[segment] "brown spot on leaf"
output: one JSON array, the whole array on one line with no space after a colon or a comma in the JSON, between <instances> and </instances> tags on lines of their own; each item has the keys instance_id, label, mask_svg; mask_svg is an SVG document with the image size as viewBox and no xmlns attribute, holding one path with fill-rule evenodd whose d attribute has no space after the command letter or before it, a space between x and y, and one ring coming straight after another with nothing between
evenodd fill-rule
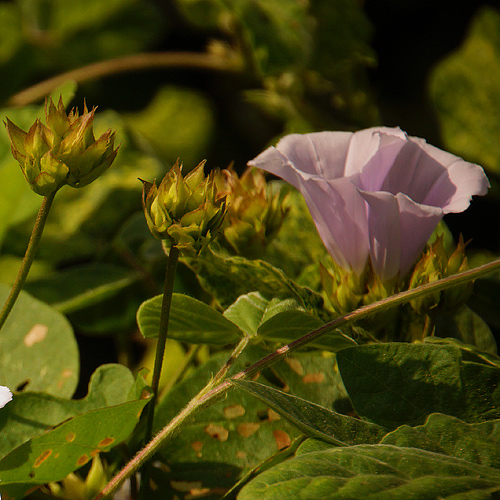
<instances>
[{"instance_id":1,"label":"brown spot on leaf","mask_svg":"<svg viewBox=\"0 0 500 500\"><path fill-rule=\"evenodd\" d=\"M244 415L245 413L245 408L242 406L238 404L234 404L224 408L223 412L225 417L229 419L231 419L239 417Z\"/></svg>"},{"instance_id":2,"label":"brown spot on leaf","mask_svg":"<svg viewBox=\"0 0 500 500\"><path fill-rule=\"evenodd\" d=\"M210 423L205 429L205 432L208 434L213 438L217 439L222 442L226 441L228 438L229 433L227 429L222 426Z\"/></svg>"},{"instance_id":3,"label":"brown spot on leaf","mask_svg":"<svg viewBox=\"0 0 500 500\"><path fill-rule=\"evenodd\" d=\"M48 332L48 326L40 324L35 324L27 334L24 338L24 343L26 347L31 347L35 344L44 340Z\"/></svg>"},{"instance_id":4,"label":"brown spot on leaf","mask_svg":"<svg viewBox=\"0 0 500 500\"><path fill-rule=\"evenodd\" d=\"M41 453L39 457L35 460L34 465L35 468L39 467L45 460L47 460L52 453L52 451L53 450L49 449Z\"/></svg>"},{"instance_id":5,"label":"brown spot on leaf","mask_svg":"<svg viewBox=\"0 0 500 500\"><path fill-rule=\"evenodd\" d=\"M99 454L102 450L101 450L98 448L95 449L90 452L91 457L94 457Z\"/></svg>"},{"instance_id":6,"label":"brown spot on leaf","mask_svg":"<svg viewBox=\"0 0 500 500\"><path fill-rule=\"evenodd\" d=\"M115 440L115 438L109 437L107 437L100 441L98 445L101 448L105 448L111 445Z\"/></svg>"},{"instance_id":7,"label":"brown spot on leaf","mask_svg":"<svg viewBox=\"0 0 500 500\"><path fill-rule=\"evenodd\" d=\"M194 451L200 453L203 447L203 442L199 441L194 441L191 445Z\"/></svg>"},{"instance_id":8,"label":"brown spot on leaf","mask_svg":"<svg viewBox=\"0 0 500 500\"><path fill-rule=\"evenodd\" d=\"M77 466L82 466L86 464L90 459L88 455L86 454L84 454L78 458L77 462Z\"/></svg>"},{"instance_id":9,"label":"brown spot on leaf","mask_svg":"<svg viewBox=\"0 0 500 500\"><path fill-rule=\"evenodd\" d=\"M289 357L285 358L285 361L294 372L301 376L303 375L304 371L302 366L299 360L295 358L294 358Z\"/></svg>"},{"instance_id":10,"label":"brown spot on leaf","mask_svg":"<svg viewBox=\"0 0 500 500\"><path fill-rule=\"evenodd\" d=\"M279 450L283 449L291 445L291 440L287 433L285 431L277 429L273 431L273 436L276 442L277 446Z\"/></svg>"},{"instance_id":11,"label":"brown spot on leaf","mask_svg":"<svg viewBox=\"0 0 500 500\"><path fill-rule=\"evenodd\" d=\"M236 453L236 457L239 459L245 459L247 455L248 454L244 451L239 451Z\"/></svg>"},{"instance_id":12,"label":"brown spot on leaf","mask_svg":"<svg viewBox=\"0 0 500 500\"><path fill-rule=\"evenodd\" d=\"M237 426L237 432L243 437L248 437L255 433L260 427L260 423L244 423Z\"/></svg>"},{"instance_id":13,"label":"brown spot on leaf","mask_svg":"<svg viewBox=\"0 0 500 500\"><path fill-rule=\"evenodd\" d=\"M76 438L76 434L73 432L69 432L66 436L66 441L68 442L72 442Z\"/></svg>"},{"instance_id":14,"label":"brown spot on leaf","mask_svg":"<svg viewBox=\"0 0 500 500\"><path fill-rule=\"evenodd\" d=\"M66 383L66 379L72 376L73 374L72 370L66 369L61 373L61 375L60 379L58 383L58 388L61 389L64 385Z\"/></svg>"},{"instance_id":15,"label":"brown spot on leaf","mask_svg":"<svg viewBox=\"0 0 500 500\"><path fill-rule=\"evenodd\" d=\"M322 371L317 373L310 373L305 375L302 380L305 384L312 383L320 383L324 381L325 379L325 375Z\"/></svg>"}]
</instances>

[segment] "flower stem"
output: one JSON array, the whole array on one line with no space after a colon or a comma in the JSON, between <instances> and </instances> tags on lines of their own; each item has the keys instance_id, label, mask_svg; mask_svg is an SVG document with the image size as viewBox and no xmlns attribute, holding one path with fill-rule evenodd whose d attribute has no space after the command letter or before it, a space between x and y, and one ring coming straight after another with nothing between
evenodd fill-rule
<instances>
[{"instance_id":1,"label":"flower stem","mask_svg":"<svg viewBox=\"0 0 500 500\"><path fill-rule=\"evenodd\" d=\"M152 380L152 387L153 395L147 407L147 416L145 436L145 442L151 441L153 431L155 407L158 393L162 367L168 331L168 327L176 270L180 251L177 246L172 245L168 256L162 301L159 330ZM149 471L147 468L143 474L143 479L141 482L141 498L146 498L149 490Z\"/></svg>"},{"instance_id":2,"label":"flower stem","mask_svg":"<svg viewBox=\"0 0 500 500\"><path fill-rule=\"evenodd\" d=\"M14 305L25 282L32 264L34 260L43 231L51 206L57 190L56 190L49 195L44 197L41 204L24 257L21 264L18 274L8 297L0 314L0 329L2 328L10 313Z\"/></svg>"},{"instance_id":3,"label":"flower stem","mask_svg":"<svg viewBox=\"0 0 500 500\"><path fill-rule=\"evenodd\" d=\"M136 472L164 443L195 411L208 405L214 400L224 394L233 386L232 381L247 378L271 364L281 359L294 350L305 345L322 336L333 331L343 325L352 323L395 306L408 302L413 299L482 277L492 273L500 271L500 258L487 264L391 296L360 308L334 320L271 353L232 377L223 381L218 385L207 392L203 390L189 402L187 406L175 417L141 450L132 459L105 487L93 500L101 500L111 495L118 489L122 482Z\"/></svg>"}]
</instances>

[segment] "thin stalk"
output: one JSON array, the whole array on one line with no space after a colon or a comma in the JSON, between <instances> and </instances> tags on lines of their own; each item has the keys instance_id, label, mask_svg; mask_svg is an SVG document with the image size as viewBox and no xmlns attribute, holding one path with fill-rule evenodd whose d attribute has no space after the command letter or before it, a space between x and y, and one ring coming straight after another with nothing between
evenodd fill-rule
<instances>
[{"instance_id":1,"label":"thin stalk","mask_svg":"<svg viewBox=\"0 0 500 500\"><path fill-rule=\"evenodd\" d=\"M500 271L500 258L489 263L467 271L393 295L377 302L367 305L334 320L273 352L232 377L223 381L219 385L208 391L204 389L188 403L186 407L173 419L141 450L132 459L106 486L93 500L101 500L111 495L118 489L122 482L136 472L144 462L151 458L170 436L196 411L208 405L214 400L227 392L233 386L232 381L246 378L284 357L292 351L342 326L365 318L369 316L410 301L410 300L457 285Z\"/></svg>"},{"instance_id":2,"label":"thin stalk","mask_svg":"<svg viewBox=\"0 0 500 500\"><path fill-rule=\"evenodd\" d=\"M425 339L426 337L433 336L434 334L435 321L433 317L429 314L425 314L425 322L422 335L422 339Z\"/></svg>"},{"instance_id":3,"label":"thin stalk","mask_svg":"<svg viewBox=\"0 0 500 500\"><path fill-rule=\"evenodd\" d=\"M153 433L155 407L158 395L162 367L167 337L170 312L177 265L180 251L177 246L172 245L168 256L162 301L159 330L152 380L152 387L153 395L147 407L147 418L145 436L145 442L150 441ZM141 486L141 497L145 498L143 494L147 494L149 481L149 473L146 469Z\"/></svg>"},{"instance_id":4,"label":"thin stalk","mask_svg":"<svg viewBox=\"0 0 500 500\"><path fill-rule=\"evenodd\" d=\"M184 52L141 53L98 62L63 73L32 86L10 97L6 103L10 106L23 106L35 102L50 93L59 86L68 81L74 81L79 83L121 73L156 68L188 68L204 70L229 71L237 72L243 70L243 61L233 50L221 55L206 53Z\"/></svg>"},{"instance_id":5,"label":"thin stalk","mask_svg":"<svg viewBox=\"0 0 500 500\"><path fill-rule=\"evenodd\" d=\"M10 313L23 287L36 254L46 221L54 198L57 190L44 197L41 204L28 244L26 251L17 276L9 295L0 314L0 329L2 328Z\"/></svg>"}]
</instances>

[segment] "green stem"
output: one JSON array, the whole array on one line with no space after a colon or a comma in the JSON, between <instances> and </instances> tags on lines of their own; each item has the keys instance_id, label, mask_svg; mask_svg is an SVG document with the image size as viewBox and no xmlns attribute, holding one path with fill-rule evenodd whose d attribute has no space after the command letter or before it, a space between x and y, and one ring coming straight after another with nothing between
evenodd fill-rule
<instances>
[{"instance_id":1,"label":"green stem","mask_svg":"<svg viewBox=\"0 0 500 500\"><path fill-rule=\"evenodd\" d=\"M426 339L425 338L433 335L434 334L434 330L435 322L433 318L430 314L426 314L425 317L425 322L422 335L422 339Z\"/></svg>"},{"instance_id":2,"label":"green stem","mask_svg":"<svg viewBox=\"0 0 500 500\"><path fill-rule=\"evenodd\" d=\"M44 197L37 215L30 239L16 279L13 285L9 296L0 314L0 329L2 328L10 313L25 282L32 264L34 260L43 231L53 200L57 190L49 195Z\"/></svg>"},{"instance_id":3,"label":"green stem","mask_svg":"<svg viewBox=\"0 0 500 500\"><path fill-rule=\"evenodd\" d=\"M217 386L207 392L203 390L189 402L187 406L156 435L106 486L93 500L101 500L113 494L125 479L129 477L139 469L143 463L153 456L164 443L193 413L227 392L232 386L232 381L246 378L252 375L289 354L292 351L309 343L325 334L330 333L341 326L363 319L369 316L410 301L410 300L482 277L500 270L500 258L489 263L461 273L396 294L371 304L367 305L334 320L290 343L280 348L229 379L224 380Z\"/></svg>"},{"instance_id":4,"label":"green stem","mask_svg":"<svg viewBox=\"0 0 500 500\"><path fill-rule=\"evenodd\" d=\"M153 395L147 407L147 418L145 436L145 442L150 441L153 433L154 419L155 408L158 394L162 367L167 337L170 312L177 265L180 251L177 246L172 245L169 254L166 271L162 301L159 330L152 380L152 387ZM146 469L143 474L143 479L141 482L141 497L146 499L149 489L149 469Z\"/></svg>"}]
</instances>

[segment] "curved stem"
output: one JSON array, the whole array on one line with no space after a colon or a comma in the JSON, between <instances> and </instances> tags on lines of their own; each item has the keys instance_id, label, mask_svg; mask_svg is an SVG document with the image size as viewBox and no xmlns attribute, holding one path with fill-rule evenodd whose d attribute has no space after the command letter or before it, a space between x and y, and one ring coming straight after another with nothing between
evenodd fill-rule
<instances>
[{"instance_id":1,"label":"curved stem","mask_svg":"<svg viewBox=\"0 0 500 500\"><path fill-rule=\"evenodd\" d=\"M32 264L34 260L43 231L53 200L57 190L49 195L44 197L39 210L37 216L28 245L17 276L8 298L0 314L0 329L2 328L14 305L25 282Z\"/></svg>"},{"instance_id":2,"label":"curved stem","mask_svg":"<svg viewBox=\"0 0 500 500\"><path fill-rule=\"evenodd\" d=\"M217 386L207 392L203 390L189 402L187 406L154 437L106 486L93 500L101 500L114 493L125 479L129 477L139 469L143 463L153 456L163 444L194 412L210 403L228 391L232 386L232 381L246 378L284 357L292 351L342 326L364 318L368 316L407 302L413 299L482 277L492 273L500 271L500 258L489 263L467 271L399 293L374 303L362 307L332 321L294 341L278 349L232 377L223 381Z\"/></svg>"},{"instance_id":3,"label":"curved stem","mask_svg":"<svg viewBox=\"0 0 500 500\"><path fill-rule=\"evenodd\" d=\"M145 442L150 441L153 433L154 417L156 403L158 394L162 367L168 331L168 327L176 270L180 251L177 246L172 245L168 256L162 301L159 330L152 380L152 387L153 395L147 407L147 418L145 436ZM141 486L141 497L146 498L149 482L148 478L149 474L149 470L145 470Z\"/></svg>"},{"instance_id":4,"label":"curved stem","mask_svg":"<svg viewBox=\"0 0 500 500\"><path fill-rule=\"evenodd\" d=\"M98 62L63 73L34 85L10 97L6 103L10 106L23 106L34 102L42 98L67 81L75 81L79 83L119 73L158 68L183 68L202 69L222 71L242 71L244 62L234 52L228 51L221 55L206 53L176 52L154 53L142 53Z\"/></svg>"}]
</instances>

